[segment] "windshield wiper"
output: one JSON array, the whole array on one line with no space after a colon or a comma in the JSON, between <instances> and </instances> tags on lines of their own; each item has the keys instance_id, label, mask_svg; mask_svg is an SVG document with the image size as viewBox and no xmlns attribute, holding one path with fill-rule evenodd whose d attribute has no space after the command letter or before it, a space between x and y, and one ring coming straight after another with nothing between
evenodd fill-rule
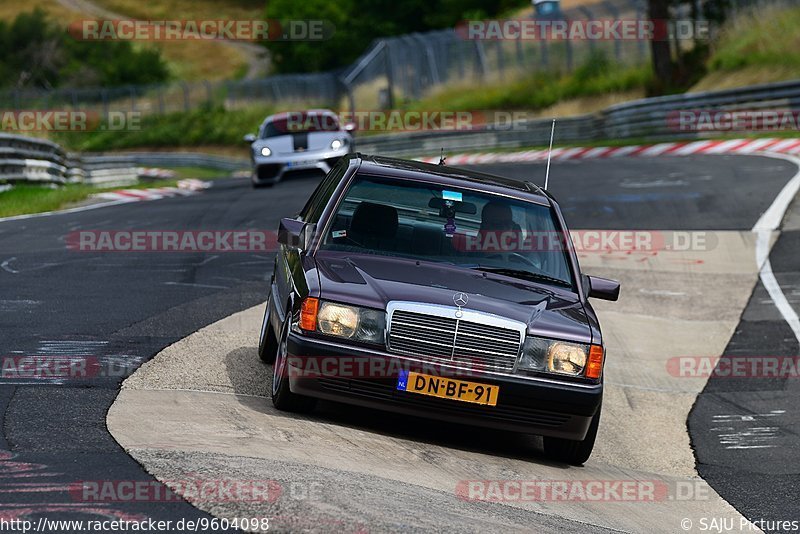
<instances>
[{"instance_id":1,"label":"windshield wiper","mask_svg":"<svg viewBox=\"0 0 800 534\"><path fill-rule=\"evenodd\" d=\"M532 272L520 269L494 267L479 266L472 268L475 270L508 276L528 280L546 282L564 287L572 287L571 283L564 280L549 276L544 274Z\"/></svg>"}]
</instances>

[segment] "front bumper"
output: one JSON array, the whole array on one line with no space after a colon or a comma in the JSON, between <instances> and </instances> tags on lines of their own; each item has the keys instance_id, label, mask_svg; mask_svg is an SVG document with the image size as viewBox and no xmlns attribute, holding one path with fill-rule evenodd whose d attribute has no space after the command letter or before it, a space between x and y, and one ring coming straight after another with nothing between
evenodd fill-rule
<instances>
[{"instance_id":1,"label":"front bumper","mask_svg":"<svg viewBox=\"0 0 800 534\"><path fill-rule=\"evenodd\" d=\"M253 162L252 180L254 184L263 184L279 182L286 174L298 171L318 170L326 175L339 159L348 153L348 148L344 147L340 149L309 152L298 152L288 155L282 154L274 155L269 157L255 156Z\"/></svg>"},{"instance_id":2,"label":"front bumper","mask_svg":"<svg viewBox=\"0 0 800 534\"><path fill-rule=\"evenodd\" d=\"M397 390L397 374L390 372L383 376L360 376L331 373L309 377L290 370L288 376L290 390L295 393L312 397L412 415L497 429L577 440L584 439L592 419L600 406L602 398L602 384L579 384L539 378L534 379L474 372L469 377L452 376L457 379L478 382L499 387L500 391L496 406L477 405ZM288 340L289 365L296 365L291 358L328 358L332 357L361 358L377 357L401 360L412 368L416 367L413 359L389 353L379 352L303 336L292 332ZM425 372L424 364L419 364L419 370Z\"/></svg>"}]
</instances>

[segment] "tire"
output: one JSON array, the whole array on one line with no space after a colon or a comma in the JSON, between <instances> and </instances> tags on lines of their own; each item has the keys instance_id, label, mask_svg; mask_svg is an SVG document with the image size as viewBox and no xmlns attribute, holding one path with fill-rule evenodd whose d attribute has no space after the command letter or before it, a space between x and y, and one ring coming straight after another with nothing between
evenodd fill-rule
<instances>
[{"instance_id":1,"label":"tire","mask_svg":"<svg viewBox=\"0 0 800 534\"><path fill-rule=\"evenodd\" d=\"M555 460L572 465L579 466L586 462L592 453L599 425L601 411L599 407L597 412L593 417L585 438L582 440L572 440L560 438L547 437L543 437L544 450L546 455Z\"/></svg>"},{"instance_id":2,"label":"tire","mask_svg":"<svg viewBox=\"0 0 800 534\"><path fill-rule=\"evenodd\" d=\"M277 410L290 412L305 413L312 411L316 403L316 399L296 394L290 391L289 382L286 371L288 350L287 345L290 321L290 317L288 315L284 325L283 325L277 348L275 362L273 369L272 400L273 405Z\"/></svg>"},{"instance_id":3,"label":"tire","mask_svg":"<svg viewBox=\"0 0 800 534\"><path fill-rule=\"evenodd\" d=\"M270 304L268 299L267 303L262 326L258 349L259 358L266 364L274 364L278 348L278 344L276 336L271 324L269 312Z\"/></svg>"}]
</instances>

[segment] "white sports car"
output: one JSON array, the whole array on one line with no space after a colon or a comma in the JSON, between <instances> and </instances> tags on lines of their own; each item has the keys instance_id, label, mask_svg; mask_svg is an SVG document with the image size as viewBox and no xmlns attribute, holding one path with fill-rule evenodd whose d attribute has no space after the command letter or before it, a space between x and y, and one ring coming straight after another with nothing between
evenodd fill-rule
<instances>
[{"instance_id":1,"label":"white sports car","mask_svg":"<svg viewBox=\"0 0 800 534\"><path fill-rule=\"evenodd\" d=\"M261 125L257 136L250 134L244 137L245 141L251 143L252 175L252 183L254 187L274 185L290 172L301 171L318 170L326 174L342 156L353 151L354 145L352 133L355 128L354 124L341 125L337 115L329 110L310 110L302 112L284 112L267 117Z\"/></svg>"}]
</instances>

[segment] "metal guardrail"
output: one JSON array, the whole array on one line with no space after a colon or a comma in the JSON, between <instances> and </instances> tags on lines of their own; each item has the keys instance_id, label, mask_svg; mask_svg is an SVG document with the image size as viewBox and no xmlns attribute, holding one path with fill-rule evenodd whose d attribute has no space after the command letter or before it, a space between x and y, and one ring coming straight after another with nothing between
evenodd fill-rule
<instances>
[{"instance_id":1,"label":"metal guardrail","mask_svg":"<svg viewBox=\"0 0 800 534\"><path fill-rule=\"evenodd\" d=\"M559 144L614 139L641 139L645 140L684 139L707 137L716 132L682 131L676 127L677 113L681 111L735 111L739 110L766 111L800 110L800 80L724 90L683 94L643 99L612 106L596 114L563 118L557 121L556 139ZM531 120L505 128L488 128L466 131L430 132L373 136L356 139L359 151L399 155L438 155L440 150L464 150L545 146L549 139L551 118Z\"/></svg>"},{"instance_id":2,"label":"metal guardrail","mask_svg":"<svg viewBox=\"0 0 800 534\"><path fill-rule=\"evenodd\" d=\"M657 137L687 136L687 134L676 129L674 124L670 122L670 114L688 110L752 110L756 111L800 109L800 80L757 85L733 89L656 97L614 105L603 111L603 125L602 136L606 138Z\"/></svg>"},{"instance_id":3,"label":"metal guardrail","mask_svg":"<svg viewBox=\"0 0 800 534\"><path fill-rule=\"evenodd\" d=\"M493 128L489 127L475 130L463 131L432 131L400 135L394 134L356 138L357 149L362 152L401 156L410 156L438 154L443 148L445 152L456 150L477 150L489 148L514 148L544 145L549 141L551 119L524 122L513 127ZM598 118L591 115L564 118L558 122L558 141L590 141L595 139Z\"/></svg>"},{"instance_id":4,"label":"metal guardrail","mask_svg":"<svg viewBox=\"0 0 800 534\"><path fill-rule=\"evenodd\" d=\"M141 167L148 166L181 167L204 167L230 172L249 167L249 161L244 158L235 158L197 153L178 153L144 152L108 155L88 154L68 154L57 144L47 140L7 134L0 134L0 184L8 184L24 182L57 184L74 183L85 183L100 186L122 185L134 183L138 180Z\"/></svg>"},{"instance_id":5,"label":"metal guardrail","mask_svg":"<svg viewBox=\"0 0 800 534\"><path fill-rule=\"evenodd\" d=\"M50 141L27 137L7 134L0 134L0 182L16 182L20 181L54 183L66 183L66 155L60 146Z\"/></svg>"},{"instance_id":6,"label":"metal guardrail","mask_svg":"<svg viewBox=\"0 0 800 534\"><path fill-rule=\"evenodd\" d=\"M705 110L721 111L754 110L796 111L800 109L800 80L724 90L676 95L644 99L612 106L596 114L562 118L557 125L556 138L559 143L591 142L612 139L687 139L707 137L709 132L681 131L677 129L673 115L682 110L700 111ZM250 163L248 159L196 153L136 152L120 154L94 154L68 155L54 142L0 133L0 183L27 181L57 183L78 182L100 184L116 183L122 180L134 181L141 166L174 167L205 167L227 172L247 169ZM360 136L355 140L358 151L400 156L437 156L442 148L447 152L493 148L512 148L544 146L548 143L551 122L549 118L515 123L512 127L487 126L481 129L462 131L431 131L412 133Z\"/></svg>"},{"instance_id":7,"label":"metal guardrail","mask_svg":"<svg viewBox=\"0 0 800 534\"><path fill-rule=\"evenodd\" d=\"M179 152L132 152L121 154L83 154L80 160L84 169L108 168L115 166L126 166L135 167L144 166L167 167L202 167L232 172L248 167L250 163L248 159L213 155L201 153Z\"/></svg>"}]
</instances>

